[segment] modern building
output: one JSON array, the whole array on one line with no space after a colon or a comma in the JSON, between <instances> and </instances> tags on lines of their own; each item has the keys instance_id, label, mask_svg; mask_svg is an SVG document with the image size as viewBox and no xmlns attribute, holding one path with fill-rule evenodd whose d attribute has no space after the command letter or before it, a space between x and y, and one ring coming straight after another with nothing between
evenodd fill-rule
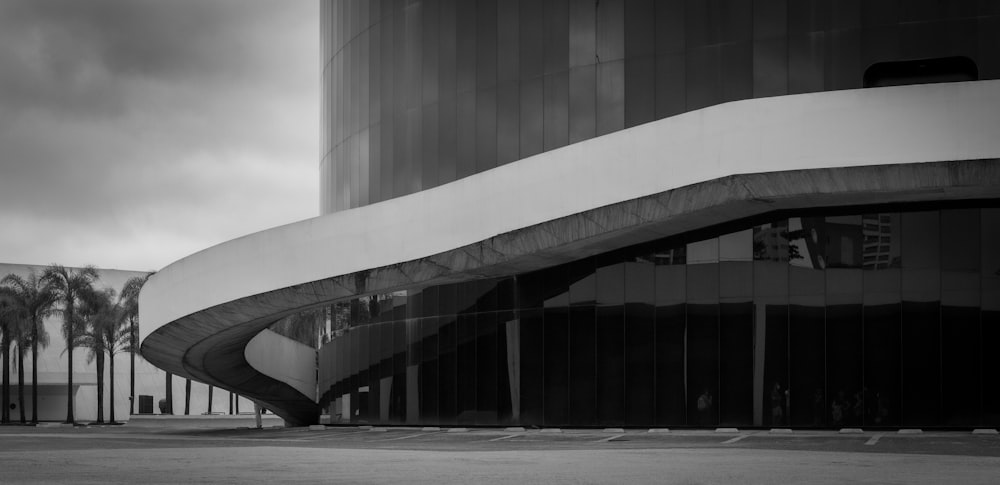
<instances>
[{"instance_id":1,"label":"modern building","mask_svg":"<svg viewBox=\"0 0 1000 485\"><path fill-rule=\"evenodd\" d=\"M292 423L339 422L433 425L871 427L997 427L1000 418L1000 235L1000 8L990 2L875 1L429 0L387 1L323 0L321 6L322 58L321 216L232 240L173 263L149 280L140 302L143 321L151 326L141 349L149 361L171 372L251 396ZM291 317L311 322L316 344L268 328Z\"/></svg>"}]
</instances>

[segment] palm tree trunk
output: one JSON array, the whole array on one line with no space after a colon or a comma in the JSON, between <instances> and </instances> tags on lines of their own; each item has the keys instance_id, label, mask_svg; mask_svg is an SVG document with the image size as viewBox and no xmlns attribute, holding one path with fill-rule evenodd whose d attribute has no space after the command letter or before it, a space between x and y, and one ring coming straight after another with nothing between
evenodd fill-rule
<instances>
[{"instance_id":1,"label":"palm tree trunk","mask_svg":"<svg viewBox=\"0 0 1000 485\"><path fill-rule=\"evenodd\" d=\"M185 400L184 415L190 415L190 407L191 385L191 380L186 378L185 389Z\"/></svg>"},{"instance_id":2,"label":"palm tree trunk","mask_svg":"<svg viewBox=\"0 0 1000 485\"><path fill-rule=\"evenodd\" d=\"M24 353L21 342L19 341L17 350L18 360L18 389L19 393L18 400L20 419L20 424L26 424L26 418L24 406Z\"/></svg>"},{"instance_id":3,"label":"palm tree trunk","mask_svg":"<svg viewBox=\"0 0 1000 485\"><path fill-rule=\"evenodd\" d=\"M33 317L32 336L32 418L31 422L34 424L38 424L38 409L37 405L38 401L38 388L37 369L38 347L38 323Z\"/></svg>"},{"instance_id":4,"label":"palm tree trunk","mask_svg":"<svg viewBox=\"0 0 1000 485\"><path fill-rule=\"evenodd\" d=\"M172 384L172 374L168 372L166 374L166 414L173 414L172 403L173 405Z\"/></svg>"},{"instance_id":5,"label":"palm tree trunk","mask_svg":"<svg viewBox=\"0 0 1000 485\"><path fill-rule=\"evenodd\" d=\"M116 424L115 415L115 392L114 388L115 384L114 357L114 353L109 353L109 365L110 369L109 374L110 383L109 416L110 420L108 421L112 424Z\"/></svg>"},{"instance_id":6,"label":"palm tree trunk","mask_svg":"<svg viewBox=\"0 0 1000 485\"><path fill-rule=\"evenodd\" d=\"M130 415L135 414L135 401L136 397L135 390L135 355L137 351L134 335L135 335L135 322L130 318L130 325L131 329L130 336L130 364Z\"/></svg>"},{"instance_id":7,"label":"palm tree trunk","mask_svg":"<svg viewBox=\"0 0 1000 485\"><path fill-rule=\"evenodd\" d=\"M97 355L97 412L97 423L104 423L103 415L104 417L104 356L103 352L98 352Z\"/></svg>"},{"instance_id":8,"label":"palm tree trunk","mask_svg":"<svg viewBox=\"0 0 1000 485\"><path fill-rule=\"evenodd\" d=\"M2 367L2 394L2 410L0 410L0 423L4 424L9 423L10 419L9 407L10 401L10 371L9 367L10 363L10 358L9 354L10 344L9 329L5 328L2 339L0 339L0 344L3 348L0 351L3 360Z\"/></svg>"},{"instance_id":9,"label":"palm tree trunk","mask_svg":"<svg viewBox=\"0 0 1000 485\"><path fill-rule=\"evenodd\" d=\"M64 315L68 331L67 346L68 363L67 386L67 411L66 424L75 424L74 410L75 402L73 388L73 350L75 342L72 299L68 299L67 309Z\"/></svg>"}]
</instances>

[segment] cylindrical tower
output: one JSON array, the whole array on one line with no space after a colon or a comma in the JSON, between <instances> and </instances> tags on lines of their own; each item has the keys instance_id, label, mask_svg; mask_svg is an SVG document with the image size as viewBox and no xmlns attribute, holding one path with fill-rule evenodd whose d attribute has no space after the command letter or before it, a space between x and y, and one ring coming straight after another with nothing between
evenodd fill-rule
<instances>
[{"instance_id":1,"label":"cylindrical tower","mask_svg":"<svg viewBox=\"0 0 1000 485\"><path fill-rule=\"evenodd\" d=\"M995 79L1000 75L998 9L987 2L898 2L747 0L687 1L677 0L324 0L321 7L323 78L321 173L321 213L362 206L423 190L549 150L655 120L734 100L863 87L867 69L881 63L945 58L944 62L878 70L883 78Z\"/></svg>"}]
</instances>

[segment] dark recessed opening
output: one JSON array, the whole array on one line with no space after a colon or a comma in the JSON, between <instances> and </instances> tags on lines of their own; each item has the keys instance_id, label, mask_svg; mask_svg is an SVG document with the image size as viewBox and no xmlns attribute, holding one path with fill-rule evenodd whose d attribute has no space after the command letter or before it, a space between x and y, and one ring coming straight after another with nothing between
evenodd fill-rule
<instances>
[{"instance_id":1,"label":"dark recessed opening","mask_svg":"<svg viewBox=\"0 0 1000 485\"><path fill-rule=\"evenodd\" d=\"M874 64L867 68L864 74L863 83L864 88L904 85L911 84L921 84L978 80L978 68L972 59L962 56L902 61L882 62Z\"/></svg>"}]
</instances>

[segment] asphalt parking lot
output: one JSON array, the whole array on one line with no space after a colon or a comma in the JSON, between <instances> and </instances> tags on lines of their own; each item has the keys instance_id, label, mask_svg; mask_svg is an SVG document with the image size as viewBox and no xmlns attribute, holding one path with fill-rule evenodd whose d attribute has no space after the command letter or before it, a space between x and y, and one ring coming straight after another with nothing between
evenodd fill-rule
<instances>
[{"instance_id":1,"label":"asphalt parking lot","mask_svg":"<svg viewBox=\"0 0 1000 485\"><path fill-rule=\"evenodd\" d=\"M119 482L176 483L182 481L210 483L294 482L407 483L603 483L628 481L644 483L842 483L846 481L868 483L997 483L1000 479L1000 435L963 432L900 433L893 431L842 433L831 431L774 432L769 430L728 431L698 430L543 429L362 427L283 428L276 419L265 421L265 429L251 429L249 420L181 420L137 421L124 426L59 428L0 426L0 483L96 483Z\"/></svg>"}]
</instances>

